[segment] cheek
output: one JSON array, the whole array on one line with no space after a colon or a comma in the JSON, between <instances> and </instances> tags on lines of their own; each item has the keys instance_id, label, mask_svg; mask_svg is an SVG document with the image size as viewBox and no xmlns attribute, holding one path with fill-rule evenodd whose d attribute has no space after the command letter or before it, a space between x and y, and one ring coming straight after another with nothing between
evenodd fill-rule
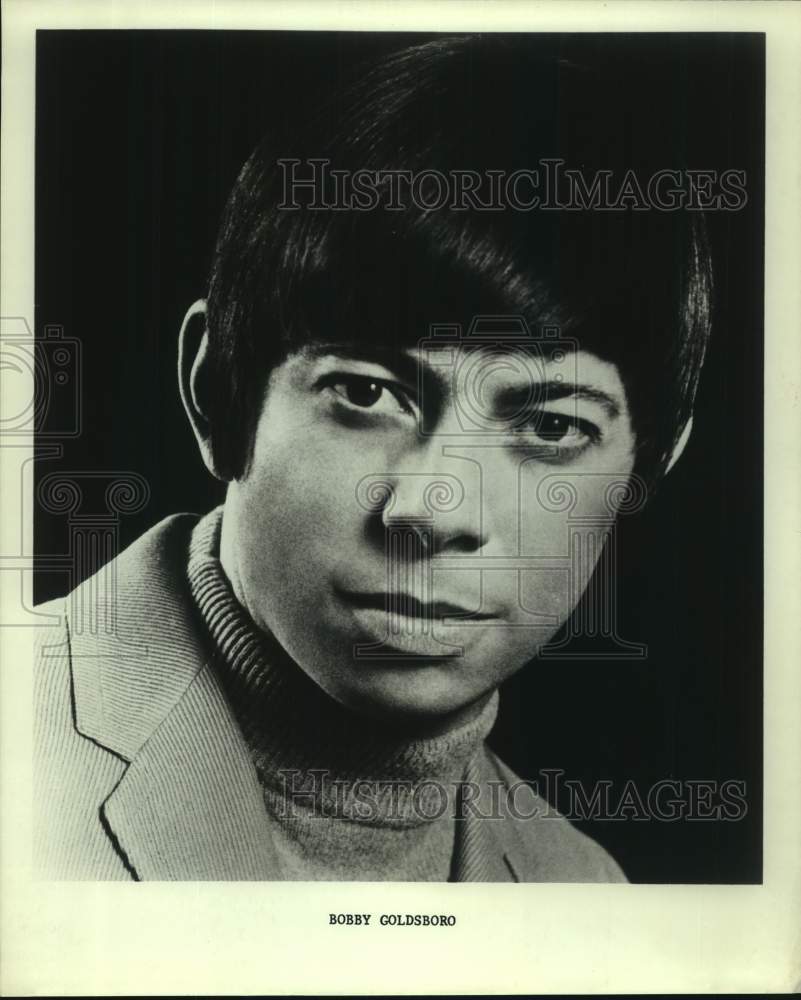
<instances>
[{"instance_id":1,"label":"cheek","mask_svg":"<svg viewBox=\"0 0 801 1000\"><path fill-rule=\"evenodd\" d=\"M535 616L548 616L549 624L536 636L541 642L545 630L552 632L565 620L571 609L570 595L572 590L570 568L566 565L558 568L546 567L540 569L523 571L520 575L519 594L519 603L527 618Z\"/></svg>"},{"instance_id":2,"label":"cheek","mask_svg":"<svg viewBox=\"0 0 801 1000\"><path fill-rule=\"evenodd\" d=\"M565 471L532 478L521 490L521 555L536 567L520 574L521 605L526 611L554 616L560 623L564 622L582 596L605 549L615 543L616 500L625 489L629 470L619 473L585 471L573 473ZM538 560L542 561L542 567L535 566Z\"/></svg>"},{"instance_id":3,"label":"cheek","mask_svg":"<svg viewBox=\"0 0 801 1000\"><path fill-rule=\"evenodd\" d=\"M271 539L272 552L280 551L287 559L307 558L311 550L320 551L352 541L361 529L365 513L357 501L357 485L363 477L383 467L381 456L375 454L375 449L355 445L351 438L342 432L334 434L319 426L305 427L295 424L290 432L261 428L256 440L253 463L248 477L240 485L243 513L253 532Z\"/></svg>"}]
</instances>

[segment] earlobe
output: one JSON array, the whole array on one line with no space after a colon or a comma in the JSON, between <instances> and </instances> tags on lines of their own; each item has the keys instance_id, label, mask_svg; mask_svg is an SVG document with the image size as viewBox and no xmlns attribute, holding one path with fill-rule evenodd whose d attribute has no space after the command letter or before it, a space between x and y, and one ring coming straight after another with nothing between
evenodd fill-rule
<instances>
[{"instance_id":1,"label":"earlobe","mask_svg":"<svg viewBox=\"0 0 801 1000\"><path fill-rule=\"evenodd\" d=\"M178 367L179 386L182 401L197 441L204 464L213 475L218 478L212 455L210 427L207 415L208 335L206 324L206 304L204 300L198 300L190 307L185 316L179 336Z\"/></svg>"},{"instance_id":2,"label":"earlobe","mask_svg":"<svg viewBox=\"0 0 801 1000\"><path fill-rule=\"evenodd\" d=\"M671 455L669 462L665 471L670 472L682 454L689 440L692 431L693 419L691 415L684 427Z\"/></svg>"}]
</instances>

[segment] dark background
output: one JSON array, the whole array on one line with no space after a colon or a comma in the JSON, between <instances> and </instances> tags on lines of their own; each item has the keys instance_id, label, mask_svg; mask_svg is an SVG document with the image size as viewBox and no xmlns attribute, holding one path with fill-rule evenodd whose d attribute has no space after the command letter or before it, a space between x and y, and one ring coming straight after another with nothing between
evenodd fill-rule
<instances>
[{"instance_id":1,"label":"dark background","mask_svg":"<svg viewBox=\"0 0 801 1000\"><path fill-rule=\"evenodd\" d=\"M630 59L633 72L658 72L687 107L685 142L689 167L746 170L749 202L743 211L712 213L709 218L716 271L714 335L697 402L695 432L685 454L643 513L622 521L619 528L620 634L648 645L648 658L637 661L543 661L532 664L506 685L492 745L523 778L536 778L543 768L557 768L589 789L598 780L611 780L617 795L631 779L643 795L658 780L741 780L747 785L748 814L737 822L596 821L579 825L610 849L632 880L660 882L760 882L762 866L762 356L764 116L764 38L756 34L584 35L595 55ZM57 431L70 425L69 402L51 400L38 440L61 440L63 457L38 460L37 477L56 471L137 472L151 485L146 508L121 520L124 546L169 512L206 510L222 499L221 488L206 475L181 408L176 387L176 336L187 305L203 294L220 211L239 168L265 129L303 114L317 88L330 89L356 59L431 36L332 33L144 32L39 31L37 40L36 333L53 323L81 343L81 434L62 440ZM36 507L36 550L39 557L67 551L67 519ZM65 576L42 567L34 580L38 602L65 591Z\"/></svg>"}]
</instances>

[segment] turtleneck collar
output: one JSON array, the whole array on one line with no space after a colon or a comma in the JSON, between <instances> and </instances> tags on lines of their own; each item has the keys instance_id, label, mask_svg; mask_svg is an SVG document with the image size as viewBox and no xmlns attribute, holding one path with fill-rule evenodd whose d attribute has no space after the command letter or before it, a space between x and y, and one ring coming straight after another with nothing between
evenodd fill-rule
<instances>
[{"instance_id":1,"label":"turtleneck collar","mask_svg":"<svg viewBox=\"0 0 801 1000\"><path fill-rule=\"evenodd\" d=\"M223 508L218 508L200 520L192 535L188 569L190 588L210 634L215 653L215 662L245 735L268 800L274 804L291 790L292 806L302 804L318 814L407 828L437 817L443 788L451 795L472 757L479 751L495 720L499 700L496 692L476 717L438 736L419 738L381 721L356 714L333 700L298 667L272 635L258 628L236 598L218 557ZM371 808L365 808L366 795L372 790Z\"/></svg>"}]
</instances>

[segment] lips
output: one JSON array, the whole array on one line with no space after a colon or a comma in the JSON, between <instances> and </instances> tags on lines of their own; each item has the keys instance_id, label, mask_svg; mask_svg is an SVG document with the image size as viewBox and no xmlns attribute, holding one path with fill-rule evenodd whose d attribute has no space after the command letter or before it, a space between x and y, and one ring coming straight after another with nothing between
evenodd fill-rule
<instances>
[{"instance_id":1,"label":"lips","mask_svg":"<svg viewBox=\"0 0 801 1000\"><path fill-rule=\"evenodd\" d=\"M498 617L490 613L476 612L465 604L454 600L438 600L430 602L423 602L409 594L349 592L341 595L350 603L357 607L373 609L395 615L424 620L439 620L449 617L468 618L472 620L488 620Z\"/></svg>"}]
</instances>

